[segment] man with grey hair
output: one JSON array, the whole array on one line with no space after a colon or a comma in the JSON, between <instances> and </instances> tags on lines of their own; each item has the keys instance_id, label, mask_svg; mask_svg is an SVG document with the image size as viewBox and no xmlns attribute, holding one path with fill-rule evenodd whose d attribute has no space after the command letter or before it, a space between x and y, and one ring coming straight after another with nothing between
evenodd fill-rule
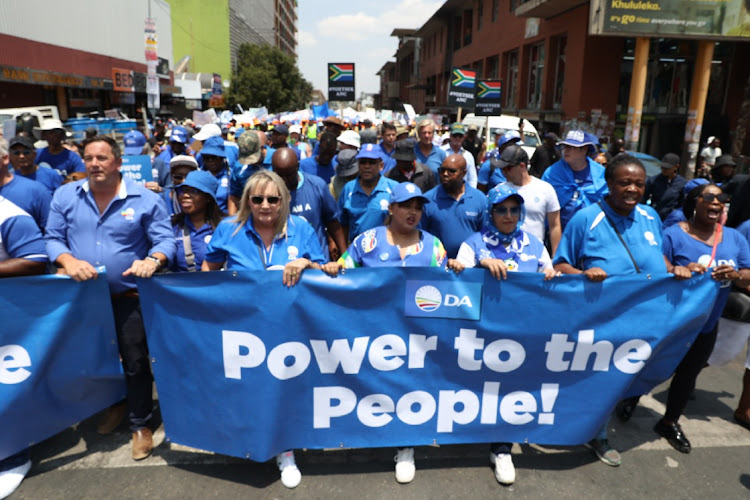
<instances>
[{"instance_id":1,"label":"man with grey hair","mask_svg":"<svg viewBox=\"0 0 750 500\"><path fill-rule=\"evenodd\" d=\"M414 146L417 161L429 167L437 177L439 175L438 171L446 157L446 152L439 147L433 144L433 140L435 131L435 122L430 119L425 119L418 124L417 131L418 142Z\"/></svg>"}]
</instances>

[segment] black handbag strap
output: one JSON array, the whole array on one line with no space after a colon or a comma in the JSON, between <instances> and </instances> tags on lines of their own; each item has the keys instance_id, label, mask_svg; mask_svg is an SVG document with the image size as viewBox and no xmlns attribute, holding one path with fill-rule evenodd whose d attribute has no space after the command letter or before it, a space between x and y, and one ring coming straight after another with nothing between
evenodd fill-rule
<instances>
[{"instance_id":1,"label":"black handbag strap","mask_svg":"<svg viewBox=\"0 0 750 500\"><path fill-rule=\"evenodd\" d=\"M622 244L626 250L634 266L637 273L642 273L630 250L627 244L619 231L615 225L602 206L601 202L597 202L605 217L617 235Z\"/></svg>"}]
</instances>

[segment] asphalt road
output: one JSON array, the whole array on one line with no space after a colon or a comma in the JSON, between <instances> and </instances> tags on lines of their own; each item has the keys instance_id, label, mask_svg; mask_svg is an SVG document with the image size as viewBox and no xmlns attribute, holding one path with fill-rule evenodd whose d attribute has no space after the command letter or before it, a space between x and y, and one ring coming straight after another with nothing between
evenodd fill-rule
<instances>
[{"instance_id":1,"label":"asphalt road","mask_svg":"<svg viewBox=\"0 0 750 500\"><path fill-rule=\"evenodd\" d=\"M742 359L723 367L705 369L698 381L695 400L691 401L680 423L693 445L692 454L680 454L651 430L661 414L666 400L666 383L642 399L630 423L610 422L610 440L623 455L623 465L617 468L606 466L584 447L545 447L533 445L513 445L518 480L511 488L498 485L488 462L488 446L470 445L416 448L417 476L410 485L399 485L394 478L393 449L301 451L295 452L303 478L300 486L290 491L281 484L275 462L257 463L195 450L164 441L163 426L156 431L154 456L137 463L130 458L130 435L124 425L111 436L97 436L93 417L34 447L32 454L35 466L11 499L190 498L295 498L356 499L488 498L503 497L523 499L613 498L750 499L750 432L732 422L732 414L741 390Z\"/></svg>"}]
</instances>

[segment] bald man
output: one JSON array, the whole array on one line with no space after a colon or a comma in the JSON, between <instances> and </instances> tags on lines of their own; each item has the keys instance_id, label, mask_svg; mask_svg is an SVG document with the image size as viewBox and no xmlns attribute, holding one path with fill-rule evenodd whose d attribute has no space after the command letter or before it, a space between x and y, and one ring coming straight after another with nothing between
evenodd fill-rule
<instances>
[{"instance_id":1,"label":"bald man","mask_svg":"<svg viewBox=\"0 0 750 500\"><path fill-rule=\"evenodd\" d=\"M465 184L464 180L467 164L462 155L454 154L445 158L438 170L440 184L424 194L431 202L424 205L421 227L441 239L450 258L455 258L461 244L472 234L481 230L484 213L487 207L486 197L481 191Z\"/></svg>"},{"instance_id":2,"label":"bald man","mask_svg":"<svg viewBox=\"0 0 750 500\"><path fill-rule=\"evenodd\" d=\"M299 161L295 152L290 148L280 148L273 155L271 160L272 170L283 179L291 195L290 209L292 214L302 217L309 222L315 230L324 253L328 257L335 261L346 248L346 238L340 222L340 215L337 203L333 198L325 182L315 175L307 175L299 170ZM329 254L329 239L331 244Z\"/></svg>"}]
</instances>

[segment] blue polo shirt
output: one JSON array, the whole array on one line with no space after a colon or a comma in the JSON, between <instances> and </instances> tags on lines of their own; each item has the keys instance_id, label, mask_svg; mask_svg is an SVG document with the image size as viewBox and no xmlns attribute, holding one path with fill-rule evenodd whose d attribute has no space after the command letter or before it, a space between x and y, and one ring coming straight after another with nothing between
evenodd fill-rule
<instances>
[{"instance_id":1,"label":"blue polo shirt","mask_svg":"<svg viewBox=\"0 0 750 500\"><path fill-rule=\"evenodd\" d=\"M432 169L436 176L438 175L438 169L442 164L446 157L446 152L439 147L433 144L431 152L427 156L423 155L419 147L419 142L414 145L416 156L418 161L428 166Z\"/></svg>"},{"instance_id":2,"label":"blue polo shirt","mask_svg":"<svg viewBox=\"0 0 750 500\"><path fill-rule=\"evenodd\" d=\"M14 174L40 183L48 189L51 195L62 183L63 179L59 172L50 168L40 167L29 175L24 174L18 170L14 170Z\"/></svg>"},{"instance_id":3,"label":"blue polo shirt","mask_svg":"<svg viewBox=\"0 0 750 500\"><path fill-rule=\"evenodd\" d=\"M296 189L290 192L291 196L290 209L292 214L302 217L312 226L316 233L323 255L328 256L328 240L326 232L326 225L335 220L341 220L338 206L324 181L315 175L305 175L299 171L299 181Z\"/></svg>"},{"instance_id":4,"label":"blue polo shirt","mask_svg":"<svg viewBox=\"0 0 750 500\"><path fill-rule=\"evenodd\" d=\"M315 232L308 222L298 216L290 215L287 224L286 235L279 235L273 242L269 251L265 249L262 240L254 228L251 217L241 229L235 233L237 229L236 217L231 217L222 221L216 229L207 247L204 260L213 263L225 263L226 270L263 270L272 266L283 266L290 262L299 258L306 258L321 265L328 261L323 256Z\"/></svg>"},{"instance_id":5,"label":"blue polo shirt","mask_svg":"<svg viewBox=\"0 0 750 500\"><path fill-rule=\"evenodd\" d=\"M336 157L334 157L329 165L323 165L318 162L318 156L312 156L301 161L299 165L299 170L303 172L318 176L328 185L335 174L335 167L337 163Z\"/></svg>"},{"instance_id":6,"label":"blue polo shirt","mask_svg":"<svg viewBox=\"0 0 750 500\"><path fill-rule=\"evenodd\" d=\"M201 228L196 229L192 223L189 217L185 216L184 221L185 227L188 229L191 247L194 257L196 271L200 271L205 255L207 246L211 239L214 229L209 223L205 223ZM188 268L185 255L183 228L178 223L172 226L176 247L176 258L170 262L169 269L174 272L187 272Z\"/></svg>"},{"instance_id":7,"label":"blue polo shirt","mask_svg":"<svg viewBox=\"0 0 750 500\"><path fill-rule=\"evenodd\" d=\"M383 140L379 144L381 148L381 157L383 161L383 169L381 173L384 175L389 171L396 166L396 160L392 157L395 152L395 146L390 152L386 152L383 146Z\"/></svg>"},{"instance_id":8,"label":"blue polo shirt","mask_svg":"<svg viewBox=\"0 0 750 500\"><path fill-rule=\"evenodd\" d=\"M43 233L47 223L52 195L49 190L40 183L14 174L13 180L0 187L0 195L11 201L32 216Z\"/></svg>"},{"instance_id":9,"label":"blue polo shirt","mask_svg":"<svg viewBox=\"0 0 750 500\"><path fill-rule=\"evenodd\" d=\"M134 183L129 178L122 178L118 192L101 215L87 180L83 180L61 186L55 193L52 201L45 239L50 261L54 262L62 253L69 253L78 259L86 261L95 267L104 266L111 293L119 293L136 288L134 275L122 276L123 272L131 267L132 263L156 252L164 253L170 263L175 259L176 246L169 217L163 202L156 193Z\"/></svg>"},{"instance_id":10,"label":"blue polo shirt","mask_svg":"<svg viewBox=\"0 0 750 500\"><path fill-rule=\"evenodd\" d=\"M214 175L218 182L218 186L215 195L218 205L221 211L227 213L228 199L230 187L230 175L227 167L225 165L218 174Z\"/></svg>"},{"instance_id":11,"label":"blue polo shirt","mask_svg":"<svg viewBox=\"0 0 750 500\"><path fill-rule=\"evenodd\" d=\"M477 175L477 184L487 185L488 191L497 185L506 182L506 179L502 173L502 169L498 167L493 170L491 168L491 160L488 159L483 162Z\"/></svg>"},{"instance_id":12,"label":"blue polo shirt","mask_svg":"<svg viewBox=\"0 0 750 500\"><path fill-rule=\"evenodd\" d=\"M746 237L735 229L724 227L721 241L717 246L714 261L711 263L712 246L694 239L683 230L677 223L664 231L663 253L673 265L687 266L691 262L695 262L712 267L720 265L730 265L736 269L750 268L750 246ZM728 300L729 294L732 288L731 283L725 282L721 287L711 313L701 332L709 332L714 329Z\"/></svg>"},{"instance_id":13,"label":"blue polo shirt","mask_svg":"<svg viewBox=\"0 0 750 500\"><path fill-rule=\"evenodd\" d=\"M570 221L564 231L553 261L554 264L565 262L582 271L595 267L601 268L609 275L620 275L635 274L636 270L627 250L620 240L606 216L610 218L620 232L642 273L667 273L662 253L662 229L661 220L658 215L652 208L645 205L637 205L628 216L622 216L614 212L605 200L601 202L601 209L598 204L591 205L578 211Z\"/></svg>"},{"instance_id":14,"label":"blue polo shirt","mask_svg":"<svg viewBox=\"0 0 750 500\"><path fill-rule=\"evenodd\" d=\"M438 185L424 194L431 202L425 204L420 226L431 233L435 234L443 243L450 258L455 258L462 243L468 239L472 234L482 229L484 213L487 208L487 200L485 195L480 191L465 184L465 193L459 200L455 200L451 195L446 192L442 185Z\"/></svg>"},{"instance_id":15,"label":"blue polo shirt","mask_svg":"<svg viewBox=\"0 0 750 500\"><path fill-rule=\"evenodd\" d=\"M348 241L353 241L355 237L367 230L374 228L383 224L388 213L391 191L398 183L381 175L377 184L369 196L361 189L358 177L345 185L339 197L338 204L341 217L341 225L349 227Z\"/></svg>"},{"instance_id":16,"label":"blue polo shirt","mask_svg":"<svg viewBox=\"0 0 750 500\"><path fill-rule=\"evenodd\" d=\"M248 179L256 172L262 170L270 170L270 168L262 163L258 164L248 165L243 164L238 161L232 165L230 170L229 189L229 195L239 198L241 197Z\"/></svg>"},{"instance_id":17,"label":"blue polo shirt","mask_svg":"<svg viewBox=\"0 0 750 500\"><path fill-rule=\"evenodd\" d=\"M37 150L36 163L43 168L51 168L57 170L63 178L74 172L85 172L85 166L81 157L76 153L63 147L62 153L54 154L50 153L47 147Z\"/></svg>"},{"instance_id":18,"label":"blue polo shirt","mask_svg":"<svg viewBox=\"0 0 750 500\"><path fill-rule=\"evenodd\" d=\"M48 258L43 238L40 230L30 215L11 201L0 196L0 263L9 259L22 258L38 262L47 262Z\"/></svg>"},{"instance_id":19,"label":"blue polo shirt","mask_svg":"<svg viewBox=\"0 0 750 500\"><path fill-rule=\"evenodd\" d=\"M420 231L420 239L418 243L408 248L403 259L401 257L400 248L389 243L387 239L387 228L383 226L378 226L359 235L340 258L338 262L346 268L371 267L442 267L446 262L446 252L439 238L425 231Z\"/></svg>"}]
</instances>

